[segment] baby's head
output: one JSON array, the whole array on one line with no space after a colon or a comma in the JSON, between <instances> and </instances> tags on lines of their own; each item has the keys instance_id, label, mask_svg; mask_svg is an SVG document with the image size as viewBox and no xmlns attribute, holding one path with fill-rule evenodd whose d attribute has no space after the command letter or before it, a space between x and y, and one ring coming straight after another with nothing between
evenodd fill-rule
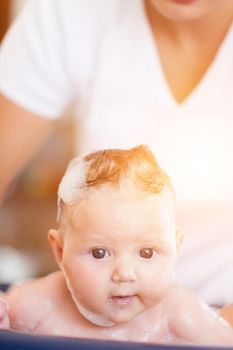
<instances>
[{"instance_id":1,"label":"baby's head","mask_svg":"<svg viewBox=\"0 0 233 350\"><path fill-rule=\"evenodd\" d=\"M159 166L153 155L146 146L139 146L128 150L120 150L116 149L99 151L80 158L72 160L60 184L58 194L59 230L50 230L49 237L53 251L59 266L63 272L74 302L83 316L91 322L105 327L117 323L127 322L160 302L167 288L173 281L178 239L176 232L174 194L169 178Z\"/></svg>"}]
</instances>

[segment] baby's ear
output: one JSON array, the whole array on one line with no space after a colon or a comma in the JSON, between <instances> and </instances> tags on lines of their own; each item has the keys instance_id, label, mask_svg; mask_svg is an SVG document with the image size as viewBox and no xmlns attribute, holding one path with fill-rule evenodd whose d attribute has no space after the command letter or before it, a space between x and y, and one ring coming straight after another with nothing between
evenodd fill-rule
<instances>
[{"instance_id":1,"label":"baby's ear","mask_svg":"<svg viewBox=\"0 0 233 350\"><path fill-rule=\"evenodd\" d=\"M49 241L55 258L58 265L60 266L61 260L62 260L63 250L63 240L59 231L60 230L50 229L47 236Z\"/></svg>"},{"instance_id":2,"label":"baby's ear","mask_svg":"<svg viewBox=\"0 0 233 350\"><path fill-rule=\"evenodd\" d=\"M182 229L177 228L176 233L176 242L177 250L179 250L182 243L184 237L184 233Z\"/></svg>"}]
</instances>

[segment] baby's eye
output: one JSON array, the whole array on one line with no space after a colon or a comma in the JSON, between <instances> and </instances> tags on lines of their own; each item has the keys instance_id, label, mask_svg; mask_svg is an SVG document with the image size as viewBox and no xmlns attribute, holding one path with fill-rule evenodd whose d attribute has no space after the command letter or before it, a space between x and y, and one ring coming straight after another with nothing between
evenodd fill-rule
<instances>
[{"instance_id":1,"label":"baby's eye","mask_svg":"<svg viewBox=\"0 0 233 350\"><path fill-rule=\"evenodd\" d=\"M103 259L104 257L109 256L109 255L108 251L104 248L96 248L91 251L92 255L95 259Z\"/></svg>"},{"instance_id":2,"label":"baby's eye","mask_svg":"<svg viewBox=\"0 0 233 350\"><path fill-rule=\"evenodd\" d=\"M144 259L151 259L156 252L155 249L148 247L144 247L146 248L141 249L139 253L140 254L140 258L141 257Z\"/></svg>"}]
</instances>

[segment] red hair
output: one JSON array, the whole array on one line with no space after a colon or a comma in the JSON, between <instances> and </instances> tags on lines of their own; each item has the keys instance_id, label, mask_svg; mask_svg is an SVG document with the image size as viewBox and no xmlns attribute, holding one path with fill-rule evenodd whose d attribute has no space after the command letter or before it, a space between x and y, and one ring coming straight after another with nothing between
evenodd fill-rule
<instances>
[{"instance_id":1,"label":"red hair","mask_svg":"<svg viewBox=\"0 0 233 350\"><path fill-rule=\"evenodd\" d=\"M143 194L159 194L166 186L174 193L169 177L166 174L160 167L156 159L148 147L144 145L142 145L129 149L110 149L102 150L89 154L82 158L74 159L71 163L71 165L83 164L86 166L79 169L81 171L85 170L83 181L77 187L68 179L68 185L74 185L74 200L73 203L66 202L63 197L60 197L58 203L58 221L60 221L60 216L71 209L73 205L79 199L80 205L84 199L88 197L88 190L93 189L97 189L107 185L118 188L128 180L134 185L135 189L140 191ZM76 175L77 177L80 175L79 170Z\"/></svg>"},{"instance_id":2,"label":"red hair","mask_svg":"<svg viewBox=\"0 0 233 350\"><path fill-rule=\"evenodd\" d=\"M98 187L105 184L109 184L115 186L119 185L125 178L132 178L138 188L146 192L153 193L160 193L166 185L172 189L169 177L166 174L160 167L156 159L148 147L144 145L141 145L127 150L121 149L110 149L98 151L90 154L84 157L84 161L91 162L87 169L86 178L86 187L89 188Z\"/></svg>"}]
</instances>

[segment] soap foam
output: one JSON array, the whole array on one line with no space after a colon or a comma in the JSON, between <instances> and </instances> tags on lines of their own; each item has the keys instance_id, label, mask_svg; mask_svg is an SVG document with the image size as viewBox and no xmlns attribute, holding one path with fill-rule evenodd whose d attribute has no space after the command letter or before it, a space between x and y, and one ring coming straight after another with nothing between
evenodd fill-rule
<instances>
[{"instance_id":1,"label":"soap foam","mask_svg":"<svg viewBox=\"0 0 233 350\"><path fill-rule=\"evenodd\" d=\"M72 205L77 198L81 198L85 192L86 178L86 173L89 162L84 161L82 157L77 157L71 160L61 181L58 190L58 205L57 222L60 218L60 206L61 200L68 205Z\"/></svg>"}]
</instances>

